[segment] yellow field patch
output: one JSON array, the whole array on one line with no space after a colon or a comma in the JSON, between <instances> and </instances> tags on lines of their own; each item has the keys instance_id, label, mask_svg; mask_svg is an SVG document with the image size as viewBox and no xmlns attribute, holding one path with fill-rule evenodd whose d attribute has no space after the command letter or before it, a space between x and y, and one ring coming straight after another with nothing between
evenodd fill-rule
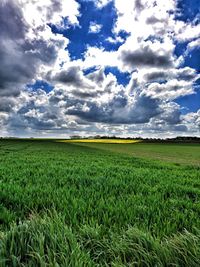
<instances>
[{"instance_id":1,"label":"yellow field patch","mask_svg":"<svg viewBox=\"0 0 200 267\"><path fill-rule=\"evenodd\" d=\"M57 142L70 143L102 143L119 144L127 144L138 143L142 141L143 140L135 140L119 139L71 139L67 140L57 140Z\"/></svg>"}]
</instances>

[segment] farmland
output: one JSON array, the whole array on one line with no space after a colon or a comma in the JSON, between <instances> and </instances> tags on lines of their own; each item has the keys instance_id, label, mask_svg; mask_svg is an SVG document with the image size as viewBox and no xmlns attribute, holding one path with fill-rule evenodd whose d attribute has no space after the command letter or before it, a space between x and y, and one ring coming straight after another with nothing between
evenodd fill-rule
<instances>
[{"instance_id":1,"label":"farmland","mask_svg":"<svg viewBox=\"0 0 200 267\"><path fill-rule=\"evenodd\" d=\"M200 146L196 144L180 145L134 143L136 144L63 143L52 140L0 140L0 266L95 266L199 266L200 258L200 171L199 167L200 157Z\"/></svg>"},{"instance_id":2,"label":"farmland","mask_svg":"<svg viewBox=\"0 0 200 267\"><path fill-rule=\"evenodd\" d=\"M114 152L120 153L126 155L148 159L161 160L161 161L191 165L200 165L200 144L196 143L197 144L185 143L146 143L136 141L135 143L116 143L114 146L110 143L106 143L80 142L80 145L82 145L93 148Z\"/></svg>"}]
</instances>

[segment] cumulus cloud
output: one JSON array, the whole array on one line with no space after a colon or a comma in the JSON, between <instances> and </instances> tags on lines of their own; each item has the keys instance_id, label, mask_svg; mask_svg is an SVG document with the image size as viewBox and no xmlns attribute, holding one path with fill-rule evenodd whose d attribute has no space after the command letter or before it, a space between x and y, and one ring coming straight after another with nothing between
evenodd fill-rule
<instances>
[{"instance_id":1,"label":"cumulus cloud","mask_svg":"<svg viewBox=\"0 0 200 267\"><path fill-rule=\"evenodd\" d=\"M79 23L77 18L79 15L79 5L77 1L73 0L69 0L65 1L61 0L49 0L41 1L35 0L17 0L18 3L23 11L24 18L31 28L30 30L34 31L35 28L43 26L47 23L51 23L58 26L58 27L62 27L63 26L63 22L62 18L66 18L69 24L75 25Z\"/></svg>"},{"instance_id":2,"label":"cumulus cloud","mask_svg":"<svg viewBox=\"0 0 200 267\"><path fill-rule=\"evenodd\" d=\"M0 95L7 96L16 96L25 84L29 82L37 76L42 65L51 65L56 61L59 50L65 46L65 40L60 37L56 38L51 32L47 25L41 25L41 28L36 22L38 18L37 16L32 23L37 26L35 27L26 20L24 11L31 2L25 1L20 2L10 0L12 1L3 1L0 5L0 21L1 25L0 40L1 38L0 47L0 54L1 58L0 71ZM11 17L14 19L9 19Z\"/></svg>"},{"instance_id":3,"label":"cumulus cloud","mask_svg":"<svg viewBox=\"0 0 200 267\"><path fill-rule=\"evenodd\" d=\"M155 98L160 98L164 99L171 100L178 98L178 97L194 93L190 82L184 81L183 80L179 81L175 79L176 80L171 80L165 83L159 84L161 83L154 82L156 83L152 83L148 86L147 87L147 94Z\"/></svg>"},{"instance_id":4,"label":"cumulus cloud","mask_svg":"<svg viewBox=\"0 0 200 267\"><path fill-rule=\"evenodd\" d=\"M93 17L87 25L88 36L101 33L103 38L104 31L110 31L111 36L106 38L107 43L114 46L118 44L117 48L109 49L109 46L103 46L103 42L94 45L86 44L84 54L78 59L70 59L68 48L70 37L64 37L67 31L77 27L81 28L85 26L80 24L80 18L86 14L80 14L79 3L75 0L49 0L45 1L27 0L12 0L0 2L0 22L1 26L0 39L0 124L4 131L0 134L25 135L34 135L38 132L42 135L63 134L75 132L81 133L124 134L135 133L135 135L162 136L164 132L169 136L180 132L197 134L200 126L199 112L190 112L185 115L181 115L181 106L174 101L181 96L194 94L194 84L200 77L194 69L183 65L185 54L199 47L199 24L194 21L182 21L176 18L177 10L177 1L171 0L127 0L126 4L120 0L86 0L82 3L93 2L98 10L111 3L116 16L113 20L113 29L107 29L106 21L98 23ZM34 84L38 79L43 80L51 84L53 89L48 93L40 89L27 90L27 84ZM188 42L186 53L179 57L175 53L177 42ZM127 85L119 82L122 75L127 72L131 78ZM53 33L51 26L55 27L58 34ZM105 71L108 66L111 70L109 73Z\"/></svg>"},{"instance_id":5,"label":"cumulus cloud","mask_svg":"<svg viewBox=\"0 0 200 267\"><path fill-rule=\"evenodd\" d=\"M130 101L123 95L118 95L106 103L106 101L100 105L94 102L80 103L67 109L66 114L73 115L77 116L87 121L104 123L115 124L127 124L142 123L146 123L153 117L157 115L161 112L158 103L159 101L144 95L142 96L137 96L134 100Z\"/></svg>"},{"instance_id":6,"label":"cumulus cloud","mask_svg":"<svg viewBox=\"0 0 200 267\"><path fill-rule=\"evenodd\" d=\"M182 116L183 123L188 126L189 131L194 133L199 132L200 128L200 109L196 112L190 112L187 114Z\"/></svg>"},{"instance_id":7,"label":"cumulus cloud","mask_svg":"<svg viewBox=\"0 0 200 267\"><path fill-rule=\"evenodd\" d=\"M127 87L130 94L134 94L135 90L141 90L145 92L149 96L154 98L158 98L164 100L173 100L181 96L192 94L194 93L194 89L193 85L196 80L200 77L195 70L189 67L186 67L177 69L173 68L165 69L159 68L144 68L136 71L132 74L132 78L130 82Z\"/></svg>"},{"instance_id":8,"label":"cumulus cloud","mask_svg":"<svg viewBox=\"0 0 200 267\"><path fill-rule=\"evenodd\" d=\"M115 35L114 39L113 37L108 37L106 40L106 41L114 44L117 43L124 43L125 40L121 37L116 35Z\"/></svg>"},{"instance_id":9,"label":"cumulus cloud","mask_svg":"<svg viewBox=\"0 0 200 267\"><path fill-rule=\"evenodd\" d=\"M98 9L99 8L100 9L111 2L113 1L111 0L88 0L90 1L94 1L94 2Z\"/></svg>"},{"instance_id":10,"label":"cumulus cloud","mask_svg":"<svg viewBox=\"0 0 200 267\"><path fill-rule=\"evenodd\" d=\"M99 33L101 30L102 26L103 25L97 24L94 22L90 22L89 31L89 33Z\"/></svg>"},{"instance_id":11,"label":"cumulus cloud","mask_svg":"<svg viewBox=\"0 0 200 267\"><path fill-rule=\"evenodd\" d=\"M47 79L48 77L51 82L55 82L63 84L68 86L72 86L78 89L83 87L86 88L91 88L92 86L87 80L84 76L79 66L72 66L66 69L63 69L59 72L55 73L51 72L47 74Z\"/></svg>"},{"instance_id":12,"label":"cumulus cloud","mask_svg":"<svg viewBox=\"0 0 200 267\"><path fill-rule=\"evenodd\" d=\"M176 33L175 31L176 35L175 38L180 42L182 42L191 41L196 39L200 37L200 24L195 25L195 24L189 22L187 23L181 22L183 21L180 21L176 22L176 28L175 26Z\"/></svg>"},{"instance_id":13,"label":"cumulus cloud","mask_svg":"<svg viewBox=\"0 0 200 267\"><path fill-rule=\"evenodd\" d=\"M9 113L11 111L15 104L15 100L14 98L2 97L0 99L0 112L4 112Z\"/></svg>"},{"instance_id":14,"label":"cumulus cloud","mask_svg":"<svg viewBox=\"0 0 200 267\"><path fill-rule=\"evenodd\" d=\"M100 68L100 69L93 72L87 75L86 77L96 83L100 85L102 84L105 79L105 77L104 68Z\"/></svg>"},{"instance_id":15,"label":"cumulus cloud","mask_svg":"<svg viewBox=\"0 0 200 267\"><path fill-rule=\"evenodd\" d=\"M145 66L152 67L160 67L165 68L173 66L174 62L174 58L172 56L171 51L167 51L163 48L161 44L154 43L150 42L144 42L138 49L134 50L122 50L120 56L124 66L129 66L131 70L137 67L147 67Z\"/></svg>"},{"instance_id":16,"label":"cumulus cloud","mask_svg":"<svg viewBox=\"0 0 200 267\"><path fill-rule=\"evenodd\" d=\"M193 50L194 49L198 48L199 50L200 48L200 38L199 38L195 40L190 42L187 47L188 51L188 52Z\"/></svg>"}]
</instances>

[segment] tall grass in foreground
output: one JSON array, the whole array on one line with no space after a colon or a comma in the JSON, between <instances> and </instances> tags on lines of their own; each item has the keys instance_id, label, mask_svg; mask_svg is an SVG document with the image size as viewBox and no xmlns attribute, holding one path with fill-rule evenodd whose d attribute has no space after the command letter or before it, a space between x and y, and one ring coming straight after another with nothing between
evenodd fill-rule
<instances>
[{"instance_id":1,"label":"tall grass in foreground","mask_svg":"<svg viewBox=\"0 0 200 267\"><path fill-rule=\"evenodd\" d=\"M31 267L42 266L88 266L92 266L90 258L85 252L81 250L80 246L77 242L75 237L70 228L66 226L61 217L58 216L54 213L52 217L45 216L41 218L35 215L28 221L15 225L11 226L10 230L3 233L0 238L0 266L27 266Z\"/></svg>"},{"instance_id":2,"label":"tall grass in foreground","mask_svg":"<svg viewBox=\"0 0 200 267\"><path fill-rule=\"evenodd\" d=\"M125 231L118 233L109 232L105 238L103 226L90 227L85 225L79 226L78 231L74 231L69 227L65 223L61 216L55 212L52 214L48 214L41 217L33 214L31 219L17 225L12 225L8 231L1 233L0 240L0 267L15 266L27 266L31 267L40 266L47 266L51 267L62 266L80 267L85 266L142 266L199 266L200 258L200 233L198 230L195 235L185 231L181 234L174 235L170 238L164 238L161 242L150 235L142 232L136 228L130 227Z\"/></svg>"}]
</instances>

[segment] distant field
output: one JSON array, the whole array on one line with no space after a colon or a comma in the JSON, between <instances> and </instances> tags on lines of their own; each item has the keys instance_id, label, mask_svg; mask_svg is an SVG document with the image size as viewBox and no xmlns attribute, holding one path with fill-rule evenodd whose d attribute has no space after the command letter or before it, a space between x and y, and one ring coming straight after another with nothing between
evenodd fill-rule
<instances>
[{"instance_id":1,"label":"distant field","mask_svg":"<svg viewBox=\"0 0 200 267\"><path fill-rule=\"evenodd\" d=\"M70 139L68 140L59 140L56 142L71 143L90 143L111 144L130 144L142 142L139 140L134 140L118 139Z\"/></svg>"},{"instance_id":2,"label":"distant field","mask_svg":"<svg viewBox=\"0 0 200 267\"><path fill-rule=\"evenodd\" d=\"M158 266L189 266L200 266L200 169L198 165L200 149L199 145L189 145L147 144L143 143L129 144L118 144L60 143L53 140L0 140L0 267L24 266L31 267L37 266L60 267L87 267ZM187 164L180 164L169 163L168 160L174 162L182 162Z\"/></svg>"},{"instance_id":3,"label":"distant field","mask_svg":"<svg viewBox=\"0 0 200 267\"><path fill-rule=\"evenodd\" d=\"M172 144L168 143L148 143L142 142L130 144L106 144L100 143L102 144L90 142L88 141L80 144L83 146L105 150L107 151L120 153L128 155L135 157L139 157L149 159L154 159L164 161L191 165L189 164L200 165L200 144L195 143L191 143L187 144L181 143Z\"/></svg>"}]
</instances>

